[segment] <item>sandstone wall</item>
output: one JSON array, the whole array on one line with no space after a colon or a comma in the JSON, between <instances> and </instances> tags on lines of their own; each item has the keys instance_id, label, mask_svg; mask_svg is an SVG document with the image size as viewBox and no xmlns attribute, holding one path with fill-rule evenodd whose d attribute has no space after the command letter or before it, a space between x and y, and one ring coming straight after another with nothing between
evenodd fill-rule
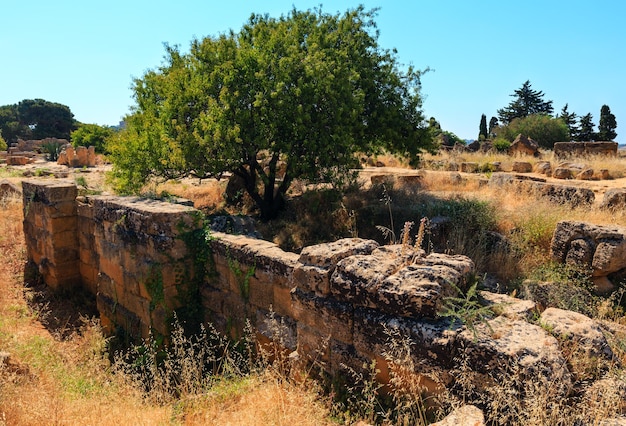
<instances>
[{"instance_id":1,"label":"sandstone wall","mask_svg":"<svg viewBox=\"0 0 626 426\"><path fill-rule=\"evenodd\" d=\"M578 157L588 155L601 155L614 156L617 154L618 144L617 142L600 141L598 142L558 142L554 144L553 150L556 157L563 157L574 156Z\"/></svg>"},{"instance_id":2,"label":"sandstone wall","mask_svg":"<svg viewBox=\"0 0 626 426\"><path fill-rule=\"evenodd\" d=\"M505 313L469 328L438 316L445 299L465 287L475 268L470 258L417 251L406 245L380 246L372 240L348 239L304 248L300 254L285 252L271 242L214 232L209 241L197 211L189 206L150 200L104 196L77 197L74 183L24 182L24 226L30 263L38 268L45 283L56 289L70 289L81 285L95 296L104 328L110 332L124 331L134 337L147 337L150 332L166 337L175 312L202 314L194 319L212 323L217 330L240 338L248 321L253 325L260 344L277 344L294 360L313 363L331 373L349 377L346 368L359 372L374 362L384 383L396 369L418 376L428 391L435 391L445 384L431 380L455 364L455 358L464 354L477 374L487 375L515 364L532 377L539 375L568 387L572 382L556 339L542 328L527 321L536 305L501 295L482 294L487 304L499 303ZM403 352L394 355L393 346ZM403 363L395 365L389 356Z\"/></svg>"},{"instance_id":3,"label":"sandstone wall","mask_svg":"<svg viewBox=\"0 0 626 426\"><path fill-rule=\"evenodd\" d=\"M38 271L49 286L56 290L69 290L80 285L82 281L79 268L78 256L79 248L77 229L77 209L75 201L77 190L75 183L54 181L50 183L43 183L31 181L23 181L24 217L24 231L30 266Z\"/></svg>"},{"instance_id":4,"label":"sandstone wall","mask_svg":"<svg viewBox=\"0 0 626 426\"><path fill-rule=\"evenodd\" d=\"M110 332L122 329L132 336L146 338L151 331L167 337L174 312L194 303L202 307L203 319L234 338L242 335L247 322L253 324L261 342L273 341L309 362L315 359L332 373L348 366L358 369L374 360L385 369L384 347L388 338L387 329L402 327L419 344L415 356L439 353L438 366L451 361L452 353L446 336L450 323L437 317L444 298L456 294L455 286L463 287L474 266L468 257L430 254L400 246L380 246L372 240L350 239L305 248L300 254L285 252L272 243L242 236L214 233L209 243L210 255L198 261L198 247L188 245L188 236L204 232L198 212L190 206L129 197L94 196L78 197L74 183L24 182L25 217L24 225L30 262L39 269L45 282L55 289L69 289L81 285L95 296L104 327ZM209 271L198 281L200 270Z\"/></svg>"}]
</instances>

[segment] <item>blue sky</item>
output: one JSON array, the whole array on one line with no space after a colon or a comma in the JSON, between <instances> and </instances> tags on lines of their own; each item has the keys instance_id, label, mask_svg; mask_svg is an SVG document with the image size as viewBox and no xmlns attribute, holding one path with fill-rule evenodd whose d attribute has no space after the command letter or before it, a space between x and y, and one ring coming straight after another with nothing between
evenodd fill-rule
<instances>
[{"instance_id":1,"label":"blue sky","mask_svg":"<svg viewBox=\"0 0 626 426\"><path fill-rule=\"evenodd\" d=\"M24 99L40 98L69 105L77 120L87 123L117 124L133 102L130 88L133 78L160 64L164 54L163 43L178 44L185 51L193 38L219 34L231 28L237 31L253 12L280 16L292 8L305 9L322 5L324 11L333 13L364 4L366 8L380 7L377 21L380 32L379 44L386 48L397 48L400 62L434 70L423 76L424 111L427 117L434 116L444 128L467 140L477 137L481 114L487 114L487 120L510 102L512 93L529 79L534 90L542 90L557 112L568 102L569 110L581 115L591 113L597 126L601 105L608 104L617 121L617 141L626 144L626 2L619 0L578 1L528 0L523 2L455 0L369 1L228 0L224 1L204 0L110 0L106 1L30 0L3 3L0 30L0 105L14 104Z\"/></svg>"}]
</instances>

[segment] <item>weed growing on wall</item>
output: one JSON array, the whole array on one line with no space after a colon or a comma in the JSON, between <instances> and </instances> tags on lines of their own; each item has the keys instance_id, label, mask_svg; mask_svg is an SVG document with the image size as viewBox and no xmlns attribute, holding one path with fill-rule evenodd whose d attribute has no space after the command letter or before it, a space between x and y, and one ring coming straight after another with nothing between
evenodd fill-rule
<instances>
[{"instance_id":1,"label":"weed growing on wall","mask_svg":"<svg viewBox=\"0 0 626 426\"><path fill-rule=\"evenodd\" d=\"M227 259L229 268L235 276L239 286L240 294L246 303L249 301L250 293L250 279L254 276L256 269L256 264L253 264L251 267L242 269L240 262L227 254Z\"/></svg>"},{"instance_id":2,"label":"weed growing on wall","mask_svg":"<svg viewBox=\"0 0 626 426\"><path fill-rule=\"evenodd\" d=\"M184 324L190 333L197 332L204 319L204 314L200 294L200 288L208 277L214 273L213 259L210 246L211 238L207 222L202 212L195 212L192 229L186 229L183 223L179 223L179 238L184 242L187 249L187 258L181 263L185 266L189 260L192 265L191 269L181 266L176 272L176 286L178 290L178 300L180 307L176 311L179 320Z\"/></svg>"}]
</instances>

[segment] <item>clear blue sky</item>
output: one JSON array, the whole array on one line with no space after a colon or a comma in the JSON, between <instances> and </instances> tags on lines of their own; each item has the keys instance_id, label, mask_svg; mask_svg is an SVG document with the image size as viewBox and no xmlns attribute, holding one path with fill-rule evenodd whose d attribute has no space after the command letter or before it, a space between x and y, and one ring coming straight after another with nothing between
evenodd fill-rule
<instances>
[{"instance_id":1,"label":"clear blue sky","mask_svg":"<svg viewBox=\"0 0 626 426\"><path fill-rule=\"evenodd\" d=\"M333 13L364 4L366 8L380 7L377 21L380 32L379 42L385 48L397 48L399 59L404 63L435 70L423 76L424 111L427 117L433 116L448 130L467 140L477 138L481 114L486 114L488 119L510 102L512 93L530 79L533 89L543 91L558 113L567 102L570 110L580 115L591 113L597 126L601 105L608 104L617 120L618 141L626 144L626 0L566 1L544 0L508 1L436 0L424 1L364 0L360 2L343 1L253 0L150 0L68 1L30 0L7 2L1 6L0 41L0 105L14 104L24 99L39 98L68 105L80 122L113 125L119 122L133 102L130 88L133 77L141 77L146 70L158 66L163 58L163 43L178 44L185 50L193 38L219 34L232 28L237 31L253 12L280 16L292 8L307 9L322 4L324 11Z\"/></svg>"}]
</instances>

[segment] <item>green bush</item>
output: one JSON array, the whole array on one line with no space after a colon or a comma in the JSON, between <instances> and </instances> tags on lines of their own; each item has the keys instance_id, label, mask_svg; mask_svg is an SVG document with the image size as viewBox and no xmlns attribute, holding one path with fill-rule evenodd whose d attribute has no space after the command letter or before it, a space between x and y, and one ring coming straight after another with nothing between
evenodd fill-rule
<instances>
[{"instance_id":1,"label":"green bush","mask_svg":"<svg viewBox=\"0 0 626 426\"><path fill-rule=\"evenodd\" d=\"M493 148L497 151L500 152L507 152L511 145L511 142L504 138L500 137L495 139L492 143Z\"/></svg>"},{"instance_id":2,"label":"green bush","mask_svg":"<svg viewBox=\"0 0 626 426\"><path fill-rule=\"evenodd\" d=\"M46 157L48 161L57 161L63 145L64 144L56 140L53 140L48 142L43 143L41 146L42 151L47 154Z\"/></svg>"}]
</instances>

